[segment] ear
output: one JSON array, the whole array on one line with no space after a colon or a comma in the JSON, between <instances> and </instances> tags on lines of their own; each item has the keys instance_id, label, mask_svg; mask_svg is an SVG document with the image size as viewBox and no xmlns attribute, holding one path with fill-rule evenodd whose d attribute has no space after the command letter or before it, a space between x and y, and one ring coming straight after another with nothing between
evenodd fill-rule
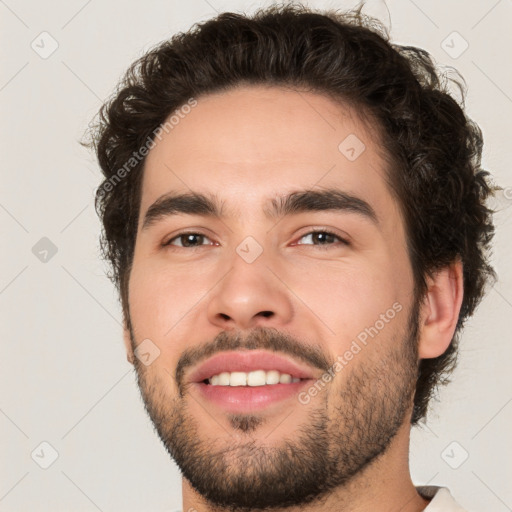
<instances>
[{"instance_id":1,"label":"ear","mask_svg":"<svg viewBox=\"0 0 512 512\"><path fill-rule=\"evenodd\" d=\"M443 354L449 346L456 328L463 297L463 270L462 261L458 260L437 272L433 278L428 278L428 290L421 307L419 333L419 342L418 351L420 359L434 358Z\"/></svg>"},{"instance_id":2,"label":"ear","mask_svg":"<svg viewBox=\"0 0 512 512\"><path fill-rule=\"evenodd\" d=\"M130 332L126 324L126 320L123 323L123 336L127 358L128 362L132 364L134 363L134 357L133 348L131 342Z\"/></svg>"}]
</instances>

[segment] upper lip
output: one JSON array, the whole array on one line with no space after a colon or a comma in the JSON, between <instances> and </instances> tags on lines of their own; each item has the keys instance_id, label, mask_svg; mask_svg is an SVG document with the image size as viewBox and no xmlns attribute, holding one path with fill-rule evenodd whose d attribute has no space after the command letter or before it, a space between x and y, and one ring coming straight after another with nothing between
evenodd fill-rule
<instances>
[{"instance_id":1,"label":"upper lip","mask_svg":"<svg viewBox=\"0 0 512 512\"><path fill-rule=\"evenodd\" d=\"M304 379L313 379L313 373L310 368L275 352L256 350L239 350L219 353L203 362L195 369L190 374L188 381L198 383L210 378L223 372L249 372L257 370L276 370L280 372L289 374L293 377Z\"/></svg>"}]
</instances>

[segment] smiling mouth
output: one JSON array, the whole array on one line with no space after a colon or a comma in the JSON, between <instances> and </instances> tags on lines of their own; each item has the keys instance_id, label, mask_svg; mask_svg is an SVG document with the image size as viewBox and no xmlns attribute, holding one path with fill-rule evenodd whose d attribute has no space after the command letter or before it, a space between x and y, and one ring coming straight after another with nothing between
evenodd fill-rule
<instances>
[{"instance_id":1,"label":"smiling mouth","mask_svg":"<svg viewBox=\"0 0 512 512\"><path fill-rule=\"evenodd\" d=\"M290 406L293 400L297 401L299 394L304 386L308 385L313 381L315 374L314 369L285 355L265 350L243 350L221 352L203 362L192 370L185 380L192 384L191 390L197 397L224 412L239 413L252 413L266 409L273 406L270 411L279 414L283 411L282 406L286 401Z\"/></svg>"}]
</instances>

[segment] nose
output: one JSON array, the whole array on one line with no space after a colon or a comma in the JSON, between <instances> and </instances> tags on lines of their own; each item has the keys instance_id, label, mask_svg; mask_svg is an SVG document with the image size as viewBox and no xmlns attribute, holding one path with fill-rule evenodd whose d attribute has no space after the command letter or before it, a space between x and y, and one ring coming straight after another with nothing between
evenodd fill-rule
<instances>
[{"instance_id":1,"label":"nose","mask_svg":"<svg viewBox=\"0 0 512 512\"><path fill-rule=\"evenodd\" d=\"M291 300L291 293L265 256L265 250L253 263L248 263L235 252L230 261L230 269L223 278L213 289L209 295L210 299L207 312L209 321L216 326L225 329L235 328L240 329L248 329L260 326L280 328L289 323L293 315L293 306Z\"/></svg>"}]
</instances>

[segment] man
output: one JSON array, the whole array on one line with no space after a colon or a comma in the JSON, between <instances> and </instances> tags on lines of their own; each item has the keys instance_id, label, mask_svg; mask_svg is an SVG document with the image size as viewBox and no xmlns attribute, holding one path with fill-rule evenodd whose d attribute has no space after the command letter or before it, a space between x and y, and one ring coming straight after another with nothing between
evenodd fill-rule
<instances>
[{"instance_id":1,"label":"man","mask_svg":"<svg viewBox=\"0 0 512 512\"><path fill-rule=\"evenodd\" d=\"M487 173L480 168L482 135L444 88L426 51L392 45L376 22L359 13L316 13L298 5L265 9L250 17L226 13L154 48L131 67L114 97L103 106L94 141L105 180L97 191L97 208L104 225L103 244L124 309L126 354L135 367L142 397L161 440L183 473L183 510L210 511L451 511L460 510L447 488L415 487L409 474L408 457L410 427L426 416L429 398L454 365L459 331L482 298L485 283L496 276L486 257L494 231L491 215L484 202L492 190Z\"/></svg>"}]
</instances>

